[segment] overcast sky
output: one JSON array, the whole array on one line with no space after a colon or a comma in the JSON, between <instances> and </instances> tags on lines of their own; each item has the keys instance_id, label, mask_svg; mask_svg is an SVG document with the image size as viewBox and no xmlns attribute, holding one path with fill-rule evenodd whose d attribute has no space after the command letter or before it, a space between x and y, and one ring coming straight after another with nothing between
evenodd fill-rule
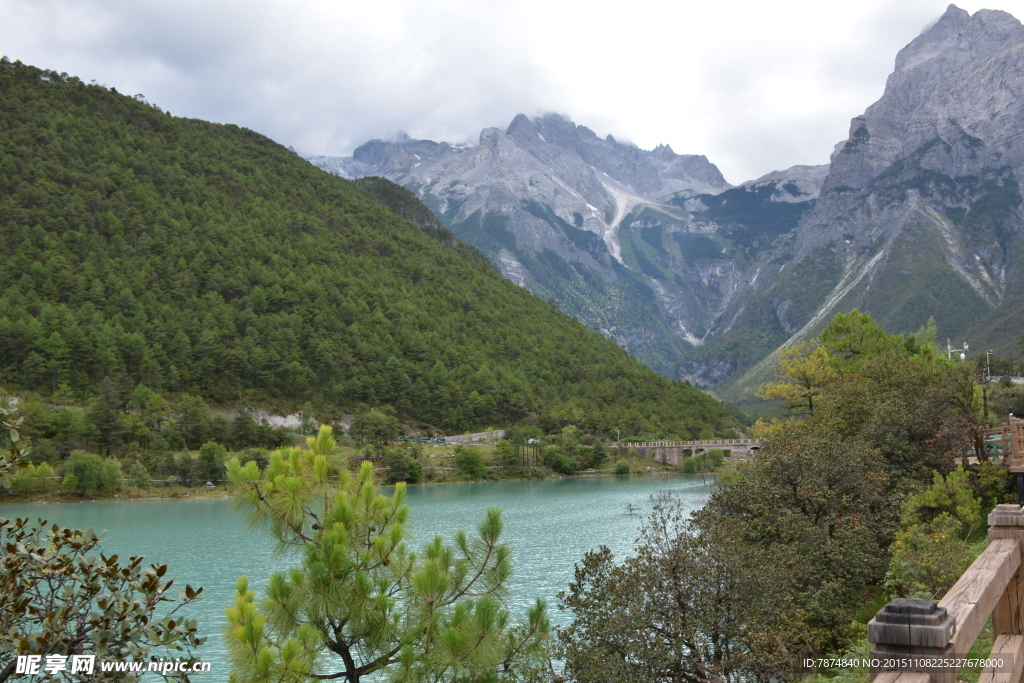
<instances>
[{"instance_id":1,"label":"overcast sky","mask_svg":"<svg viewBox=\"0 0 1024 683\"><path fill-rule=\"evenodd\" d=\"M305 154L347 154L364 141L405 131L412 136L456 142L476 140L482 127L506 127L516 113L560 112L603 136L609 133L648 149L667 142L679 153L706 154L734 184L789 165L826 163L833 146L848 135L849 120L880 96L898 50L941 16L947 4L941 0L864 0L854 3L790 0L571 2L567 0L359 0L0 0L0 55L101 83L129 95L139 93L172 114L242 124ZM1024 17L1024 0L960 3L971 13L985 6Z\"/></svg>"}]
</instances>

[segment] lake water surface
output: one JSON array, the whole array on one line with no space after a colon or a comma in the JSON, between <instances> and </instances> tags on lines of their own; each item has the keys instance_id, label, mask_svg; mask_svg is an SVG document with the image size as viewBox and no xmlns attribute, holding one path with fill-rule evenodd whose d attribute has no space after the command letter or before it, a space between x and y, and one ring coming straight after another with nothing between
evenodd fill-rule
<instances>
[{"instance_id":1,"label":"lake water surface","mask_svg":"<svg viewBox=\"0 0 1024 683\"><path fill-rule=\"evenodd\" d=\"M510 584L513 618L517 618L539 596L547 599L552 622L565 624L572 615L557 611L557 594L571 582L574 564L589 550L605 544L620 558L631 552L641 519L651 510L651 495L668 489L693 511L704 505L711 491L698 476L633 476L411 486L406 494L416 549L440 533L448 540L452 532L464 528L472 536L488 505L502 507L505 524L504 541L512 547L513 574ZM102 548L109 555L145 555L148 562L166 562L178 585L203 586L205 598L192 606L186 617L196 619L208 641L200 655L213 663L212 680L227 680L226 651L221 639L225 608L232 603L235 581L246 574L259 597L271 572L298 564L297 558L272 556L273 543L267 536L246 531L240 514L231 511L227 499L192 499L130 500L88 503L0 505L0 517L39 517L67 527L103 529L108 532ZM639 516L622 514L629 503L639 508Z\"/></svg>"}]
</instances>

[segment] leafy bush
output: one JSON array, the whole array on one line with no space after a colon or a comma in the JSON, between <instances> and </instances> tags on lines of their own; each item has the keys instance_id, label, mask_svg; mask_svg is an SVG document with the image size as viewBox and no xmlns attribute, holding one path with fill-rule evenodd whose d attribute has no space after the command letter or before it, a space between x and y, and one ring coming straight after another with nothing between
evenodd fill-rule
<instances>
[{"instance_id":1,"label":"leafy bush","mask_svg":"<svg viewBox=\"0 0 1024 683\"><path fill-rule=\"evenodd\" d=\"M30 494L35 493L47 487L48 479L54 476L54 472L48 463L44 462L37 466L30 463L26 467L16 469L10 476L12 487L16 492Z\"/></svg>"},{"instance_id":2,"label":"leafy bush","mask_svg":"<svg viewBox=\"0 0 1024 683\"><path fill-rule=\"evenodd\" d=\"M717 469L723 465L725 454L723 450L713 449L705 453L700 454L685 458L682 462L680 468L683 473L690 474L713 471Z\"/></svg>"},{"instance_id":3,"label":"leafy bush","mask_svg":"<svg viewBox=\"0 0 1024 683\"><path fill-rule=\"evenodd\" d=\"M628 461L624 460L620 460L616 462L615 471L616 474L630 474L630 465Z\"/></svg>"},{"instance_id":4,"label":"leafy bush","mask_svg":"<svg viewBox=\"0 0 1024 683\"><path fill-rule=\"evenodd\" d=\"M969 544L961 538L961 520L946 512L942 512L926 523L913 525L899 533L890 550L891 556L890 565L884 584L891 594L934 600L940 599L964 572L974 559L974 553Z\"/></svg>"},{"instance_id":5,"label":"leafy bush","mask_svg":"<svg viewBox=\"0 0 1024 683\"><path fill-rule=\"evenodd\" d=\"M149 473L145 467L141 462L137 461L131 465L128 474L129 483L139 491L143 488L149 489L151 482Z\"/></svg>"},{"instance_id":6,"label":"leafy bush","mask_svg":"<svg viewBox=\"0 0 1024 683\"><path fill-rule=\"evenodd\" d=\"M944 477L937 471L933 473L933 485L909 497L904 501L901 523L905 530L915 525L928 524L942 514L946 514L959 521L961 528L959 535L966 538L972 530L978 528L982 522L980 509L981 499L975 497L970 482L969 474L961 467Z\"/></svg>"},{"instance_id":7,"label":"leafy bush","mask_svg":"<svg viewBox=\"0 0 1024 683\"><path fill-rule=\"evenodd\" d=\"M455 447L455 462L458 473L466 478L475 479L480 479L485 477L487 472L485 461L482 454L479 451L460 445Z\"/></svg>"},{"instance_id":8,"label":"leafy bush","mask_svg":"<svg viewBox=\"0 0 1024 683\"><path fill-rule=\"evenodd\" d=\"M382 460L382 464L388 468L387 483L392 484L399 482L416 483L422 481L422 466L418 460L399 450L389 450Z\"/></svg>"},{"instance_id":9,"label":"leafy bush","mask_svg":"<svg viewBox=\"0 0 1024 683\"><path fill-rule=\"evenodd\" d=\"M973 491L981 498L982 510L989 510L1001 503L1015 502L1016 496L1015 479L1011 476L1007 466L995 464L991 462L984 462L979 465L977 469L972 472Z\"/></svg>"},{"instance_id":10,"label":"leafy bush","mask_svg":"<svg viewBox=\"0 0 1024 683\"><path fill-rule=\"evenodd\" d=\"M197 464L197 478L202 481L216 481L224 478L224 462L227 452L223 446L213 441L209 441L200 448Z\"/></svg>"},{"instance_id":11,"label":"leafy bush","mask_svg":"<svg viewBox=\"0 0 1024 683\"><path fill-rule=\"evenodd\" d=\"M79 450L75 450L64 464L65 482L70 478L71 484L66 485L69 489L82 495L90 495L101 489L114 490L118 485L121 475L120 467L117 461L111 458L105 459L98 455Z\"/></svg>"},{"instance_id":12,"label":"leafy bush","mask_svg":"<svg viewBox=\"0 0 1024 683\"><path fill-rule=\"evenodd\" d=\"M552 454L548 461L549 466L555 471L562 474L569 475L573 474L579 470L579 462L574 458L569 458L557 452Z\"/></svg>"}]
</instances>

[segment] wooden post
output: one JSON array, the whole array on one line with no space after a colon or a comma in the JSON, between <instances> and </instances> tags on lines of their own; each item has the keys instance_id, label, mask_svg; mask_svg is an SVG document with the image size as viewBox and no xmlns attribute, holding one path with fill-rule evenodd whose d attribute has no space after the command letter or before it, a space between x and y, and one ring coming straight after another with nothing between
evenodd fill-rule
<instances>
[{"instance_id":1,"label":"wooden post","mask_svg":"<svg viewBox=\"0 0 1024 683\"><path fill-rule=\"evenodd\" d=\"M992 658L1002 654L1009 664L1010 658L1005 655L1012 655L1014 661L1001 676L994 671L985 671L981 679L987 683L1018 683L1024 673L1024 584L1024 578L1019 567L993 611L994 646L992 652ZM988 521L990 526L988 534L990 541L1002 538L1008 538L1017 540L1024 554L1024 510L1020 505L1000 504L989 514Z\"/></svg>"},{"instance_id":2,"label":"wooden post","mask_svg":"<svg viewBox=\"0 0 1024 683\"><path fill-rule=\"evenodd\" d=\"M871 648L870 657L873 661L894 663L902 660L909 661L916 657L934 656L941 657L950 654L951 642L956 629L955 618L933 601L901 598L892 601L878 612L868 625L868 640L875 645ZM871 680L887 671L913 671L929 673L931 683L955 683L955 670L947 669L922 668L911 666L887 666L871 667Z\"/></svg>"},{"instance_id":3,"label":"wooden post","mask_svg":"<svg viewBox=\"0 0 1024 683\"><path fill-rule=\"evenodd\" d=\"M1024 634L1024 615L1021 610L1024 606L1024 579L1019 568L1008 585L1006 590L993 612L994 634ZM1000 504L988 516L989 527L988 536L990 541L1002 538L1016 539L1024 549L1024 512L1020 505L1008 504Z\"/></svg>"}]
</instances>

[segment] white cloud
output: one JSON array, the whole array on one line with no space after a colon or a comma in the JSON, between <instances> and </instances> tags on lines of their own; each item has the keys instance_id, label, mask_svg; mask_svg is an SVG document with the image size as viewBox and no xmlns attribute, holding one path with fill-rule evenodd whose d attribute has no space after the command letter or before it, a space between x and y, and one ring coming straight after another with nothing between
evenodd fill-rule
<instances>
[{"instance_id":1,"label":"white cloud","mask_svg":"<svg viewBox=\"0 0 1024 683\"><path fill-rule=\"evenodd\" d=\"M129 94L139 93L175 114L244 125L307 153L346 153L365 140L404 130L413 136L460 141L475 138L483 126L505 126L516 113L563 112L602 135L610 133L648 148L667 141L679 152L707 154L733 183L796 163L825 163L834 144L846 136L849 121L880 95L897 51L945 10L942 0L866 1L844 4L805 0L770 3L736 0L708 3L635 0L631 3L512 0L497 3L462 0L379 0L375 2L255 0L0 0L0 54L97 81ZM989 5L1024 17L1024 0L1005 1Z\"/></svg>"}]
</instances>

